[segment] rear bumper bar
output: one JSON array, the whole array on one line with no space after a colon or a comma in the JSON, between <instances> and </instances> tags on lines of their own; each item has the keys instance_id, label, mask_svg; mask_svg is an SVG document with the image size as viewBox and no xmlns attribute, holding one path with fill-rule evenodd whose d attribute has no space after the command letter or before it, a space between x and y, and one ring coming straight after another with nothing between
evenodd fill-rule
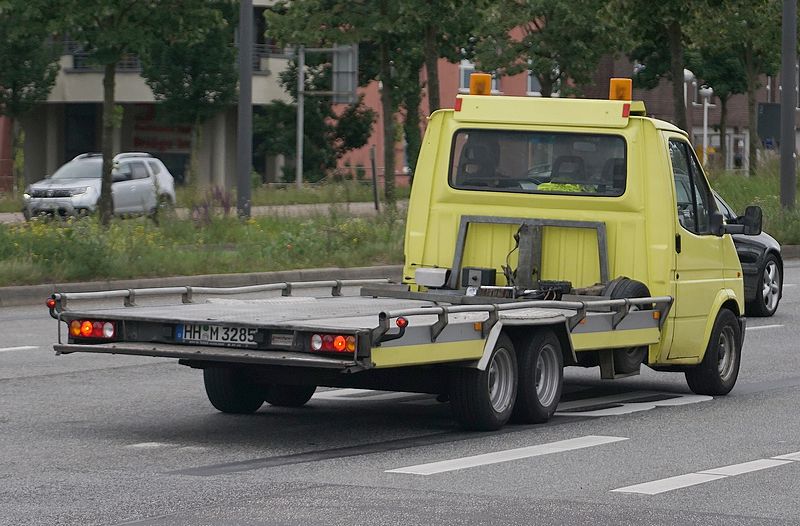
<instances>
[{"instance_id":1,"label":"rear bumper bar","mask_svg":"<svg viewBox=\"0 0 800 526\"><path fill-rule=\"evenodd\" d=\"M287 351L226 348L221 347L122 342L90 345L72 344L57 344L53 346L57 354L68 354L78 352L160 357L202 361L214 361L232 363L273 365L349 370L362 369L351 359L347 360L336 358Z\"/></svg>"}]
</instances>

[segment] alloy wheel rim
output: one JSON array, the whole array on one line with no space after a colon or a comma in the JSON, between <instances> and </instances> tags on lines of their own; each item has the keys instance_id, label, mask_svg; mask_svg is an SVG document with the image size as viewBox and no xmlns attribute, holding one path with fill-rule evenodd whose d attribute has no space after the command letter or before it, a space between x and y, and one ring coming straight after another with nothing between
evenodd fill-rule
<instances>
[{"instance_id":1,"label":"alloy wheel rim","mask_svg":"<svg viewBox=\"0 0 800 526\"><path fill-rule=\"evenodd\" d=\"M513 361L509 350L505 348L499 348L495 353L488 369L488 390L490 403L492 407L496 412L501 413L508 409L513 400L515 392L515 373L513 365Z\"/></svg>"},{"instance_id":2,"label":"alloy wheel rim","mask_svg":"<svg viewBox=\"0 0 800 526\"><path fill-rule=\"evenodd\" d=\"M773 261L769 261L765 267L762 278L762 298L766 307L769 311L773 311L777 307L777 303L779 299L780 289L780 273L777 264Z\"/></svg>"},{"instance_id":3,"label":"alloy wheel rim","mask_svg":"<svg viewBox=\"0 0 800 526\"><path fill-rule=\"evenodd\" d=\"M736 358L735 353L735 335L732 327L728 326L723 328L720 334L718 346L718 373L721 380L728 381L732 375L735 367Z\"/></svg>"},{"instance_id":4,"label":"alloy wheel rim","mask_svg":"<svg viewBox=\"0 0 800 526\"><path fill-rule=\"evenodd\" d=\"M557 351L552 345L546 344L541 349L536 362L535 376L535 385L537 397L541 405L548 408L553 402L556 396L558 390L559 378Z\"/></svg>"}]
</instances>

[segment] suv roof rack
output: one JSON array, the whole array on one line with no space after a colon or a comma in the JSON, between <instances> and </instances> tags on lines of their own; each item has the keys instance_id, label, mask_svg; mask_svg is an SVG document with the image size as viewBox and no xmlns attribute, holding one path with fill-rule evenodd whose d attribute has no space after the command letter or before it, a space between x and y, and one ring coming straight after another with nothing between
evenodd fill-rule
<instances>
[{"instance_id":1,"label":"suv roof rack","mask_svg":"<svg viewBox=\"0 0 800 526\"><path fill-rule=\"evenodd\" d=\"M72 160L77 160L96 157L101 157L103 153L92 152L88 152L86 153L80 154L74 157Z\"/></svg>"},{"instance_id":2,"label":"suv roof rack","mask_svg":"<svg viewBox=\"0 0 800 526\"><path fill-rule=\"evenodd\" d=\"M129 158L140 157L147 157L149 158L153 156L149 153L143 152L125 152L117 154L114 158L114 160Z\"/></svg>"}]
</instances>

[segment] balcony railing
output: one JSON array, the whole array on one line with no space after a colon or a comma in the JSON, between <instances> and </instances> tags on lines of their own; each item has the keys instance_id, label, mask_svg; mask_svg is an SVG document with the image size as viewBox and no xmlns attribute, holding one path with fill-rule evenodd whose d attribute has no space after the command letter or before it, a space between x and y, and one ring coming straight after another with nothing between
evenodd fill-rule
<instances>
[{"instance_id":1,"label":"balcony railing","mask_svg":"<svg viewBox=\"0 0 800 526\"><path fill-rule=\"evenodd\" d=\"M71 40L63 40L63 54L73 56L72 72L97 72L102 70L103 67L92 61L92 53L84 51L80 44ZM258 72L269 73L261 61L265 58L287 58L291 55L283 49L272 44L259 44L253 44L252 64L254 72ZM142 68L140 58L134 54L126 54L120 62L118 62L116 70L119 72L141 72Z\"/></svg>"}]
</instances>

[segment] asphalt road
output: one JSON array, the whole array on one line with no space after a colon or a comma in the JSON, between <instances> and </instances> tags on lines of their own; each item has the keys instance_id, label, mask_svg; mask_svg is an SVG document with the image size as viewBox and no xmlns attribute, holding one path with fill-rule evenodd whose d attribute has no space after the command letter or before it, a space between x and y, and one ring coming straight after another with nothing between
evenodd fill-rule
<instances>
[{"instance_id":1,"label":"asphalt road","mask_svg":"<svg viewBox=\"0 0 800 526\"><path fill-rule=\"evenodd\" d=\"M750 319L738 385L727 398L692 397L681 374L644 371L641 376L601 383L597 369L567 369L566 396L551 423L534 426L510 426L496 433L464 433L455 428L447 406L423 395L337 390L320 391L305 408L294 410L265 408L250 416L222 415L205 400L201 372L177 365L173 360L112 356L52 355L57 326L42 307L0 308L0 525L80 525L433 524L714 525L800 524L800 354L797 343L800 338L800 262L791 262L786 272L787 287L777 316L767 319Z\"/></svg>"}]
</instances>

